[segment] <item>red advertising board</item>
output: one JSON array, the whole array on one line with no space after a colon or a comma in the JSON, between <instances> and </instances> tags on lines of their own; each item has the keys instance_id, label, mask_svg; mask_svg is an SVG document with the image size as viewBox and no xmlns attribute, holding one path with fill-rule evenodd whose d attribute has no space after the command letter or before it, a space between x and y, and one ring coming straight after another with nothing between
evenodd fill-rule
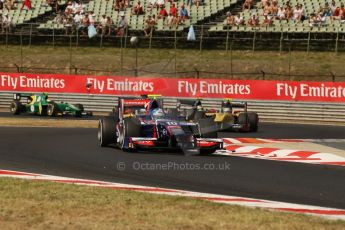
<instances>
[{"instance_id":1,"label":"red advertising board","mask_svg":"<svg viewBox=\"0 0 345 230\"><path fill-rule=\"evenodd\" d=\"M96 94L121 95L158 94L163 96L182 97L227 98L240 99L273 100L304 101L335 102L345 102L345 82L308 82L286 81L243 80L209 79L192 79L141 77L105 76L92 76L70 75L48 74L4 73L0 73L0 91L33 92L75 93Z\"/></svg>"}]
</instances>

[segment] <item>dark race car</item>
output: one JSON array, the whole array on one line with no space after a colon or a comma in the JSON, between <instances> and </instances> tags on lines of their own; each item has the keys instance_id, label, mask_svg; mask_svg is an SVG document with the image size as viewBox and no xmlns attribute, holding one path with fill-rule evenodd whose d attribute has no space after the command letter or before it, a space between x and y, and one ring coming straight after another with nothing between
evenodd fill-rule
<instances>
[{"instance_id":1,"label":"dark race car","mask_svg":"<svg viewBox=\"0 0 345 230\"><path fill-rule=\"evenodd\" d=\"M248 111L247 106L247 102L233 102L227 99L222 102L220 110L212 109L206 110L202 105L202 101L199 99L195 100L189 99L182 99L178 101L178 111L175 113L182 114L183 112L181 108L183 105L184 107L189 106L185 113L186 118L190 121L197 122L201 119L209 118L213 118L219 132L220 131L230 131L253 132L257 132L259 124L259 115L255 112Z\"/></svg>"},{"instance_id":2,"label":"dark race car","mask_svg":"<svg viewBox=\"0 0 345 230\"><path fill-rule=\"evenodd\" d=\"M209 134L207 127L201 127L201 125L207 125L207 122L200 124L183 120L176 119L167 114L162 108L158 100L146 98L120 98L117 109L109 116L104 117L99 120L98 135L99 142L102 147L114 144L124 151L150 149L163 150L182 150L185 152L193 152L203 154L210 154L223 147L223 143L221 139L213 138L204 138Z\"/></svg>"}]
</instances>

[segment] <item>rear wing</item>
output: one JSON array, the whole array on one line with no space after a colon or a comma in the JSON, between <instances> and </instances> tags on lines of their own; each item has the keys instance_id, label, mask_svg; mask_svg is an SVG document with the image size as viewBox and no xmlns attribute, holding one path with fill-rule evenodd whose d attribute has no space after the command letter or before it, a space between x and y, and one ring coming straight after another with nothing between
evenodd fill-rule
<instances>
[{"instance_id":1,"label":"rear wing","mask_svg":"<svg viewBox=\"0 0 345 230\"><path fill-rule=\"evenodd\" d=\"M195 108L200 105L202 105L201 99L178 99L177 103L177 107L180 108L182 104L183 105L188 105L193 107L194 108Z\"/></svg>"},{"instance_id":2,"label":"rear wing","mask_svg":"<svg viewBox=\"0 0 345 230\"><path fill-rule=\"evenodd\" d=\"M33 94L27 93L14 93L13 95L13 99L19 101L20 101L22 97L27 98L31 97Z\"/></svg>"}]
</instances>

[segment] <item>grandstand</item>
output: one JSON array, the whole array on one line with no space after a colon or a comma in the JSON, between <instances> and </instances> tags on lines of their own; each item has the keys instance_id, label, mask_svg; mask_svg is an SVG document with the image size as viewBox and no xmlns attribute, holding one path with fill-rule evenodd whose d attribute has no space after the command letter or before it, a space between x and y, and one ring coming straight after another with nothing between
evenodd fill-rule
<instances>
[{"instance_id":1,"label":"grandstand","mask_svg":"<svg viewBox=\"0 0 345 230\"><path fill-rule=\"evenodd\" d=\"M260 38L264 38L280 40L287 38L302 38L309 41L312 37L316 40L323 39L332 41L329 47L333 46L335 39L338 47L338 40L344 39L345 31L345 23L341 20L331 20L331 17L325 17L325 21L319 26L310 26L309 16L323 7L327 0L290 0L290 3L293 8L297 3L302 3L307 18L303 21L299 22L292 20L272 20L272 25L268 26L262 26L262 22L264 18L263 10L260 6L260 0L254 0L254 4L251 10L242 9L243 0L204 0L205 4L198 7L196 5L186 6L190 16L190 18L181 23L177 26L173 25L169 25L162 19L158 19L154 28L154 32L152 36L158 38L163 36L172 37L178 32L178 36L186 36L189 26L194 25L195 33L198 41L202 36L210 38L217 38L221 39L226 37L237 38L241 37L249 40L255 38L252 34L260 34ZM15 10L8 11L4 8L1 13L8 13L16 27L15 34L25 34L45 36L50 36L65 35L66 27L61 23L54 22L55 12L51 7L45 5L45 0L32 0L33 10L29 11L25 10L20 10L21 3L19 3ZM112 8L115 0L88 0L83 2L85 12L93 11L96 26L100 21L102 15L110 16L115 28L120 20L120 15L124 14L128 22L127 36L137 35L144 36L145 21L149 15L159 15L159 9L148 10L149 0L141 0L145 13L141 15L132 15L133 6L138 0L130 0L130 6L123 11L116 11ZM239 15L247 22L252 15L257 15L259 18L259 26L249 26L247 23L240 25L227 25L223 23L228 11L235 15ZM67 0L60 1L60 9L63 13L68 3ZM171 4L168 0L165 3L166 10L169 12ZM175 2L178 9L185 1L179 0ZM285 0L276 0L279 6L286 4ZM77 29L69 35L78 36ZM341 1L336 0L336 5L340 6ZM224 38L220 46L224 47ZM113 32L111 37L117 35ZM211 40L208 44L213 45ZM250 46L251 40L246 47Z\"/></svg>"}]
</instances>

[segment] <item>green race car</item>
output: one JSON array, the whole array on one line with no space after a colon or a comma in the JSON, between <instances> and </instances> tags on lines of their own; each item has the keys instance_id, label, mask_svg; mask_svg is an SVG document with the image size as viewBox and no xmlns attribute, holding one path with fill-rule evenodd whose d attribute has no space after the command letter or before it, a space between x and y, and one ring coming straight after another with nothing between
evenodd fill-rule
<instances>
[{"instance_id":1,"label":"green race car","mask_svg":"<svg viewBox=\"0 0 345 230\"><path fill-rule=\"evenodd\" d=\"M47 116L45 115L52 116L56 116L60 115L62 116L68 114L78 117L85 116L92 116L92 112L85 112L82 104L71 104L63 102L59 103L51 100L50 101L47 93L38 94L20 93L16 93L13 95L14 99L12 103L11 101L10 108L10 112L14 115L18 115L22 113L28 113L38 115ZM22 103L21 100L22 98L26 98L26 103Z\"/></svg>"}]
</instances>

